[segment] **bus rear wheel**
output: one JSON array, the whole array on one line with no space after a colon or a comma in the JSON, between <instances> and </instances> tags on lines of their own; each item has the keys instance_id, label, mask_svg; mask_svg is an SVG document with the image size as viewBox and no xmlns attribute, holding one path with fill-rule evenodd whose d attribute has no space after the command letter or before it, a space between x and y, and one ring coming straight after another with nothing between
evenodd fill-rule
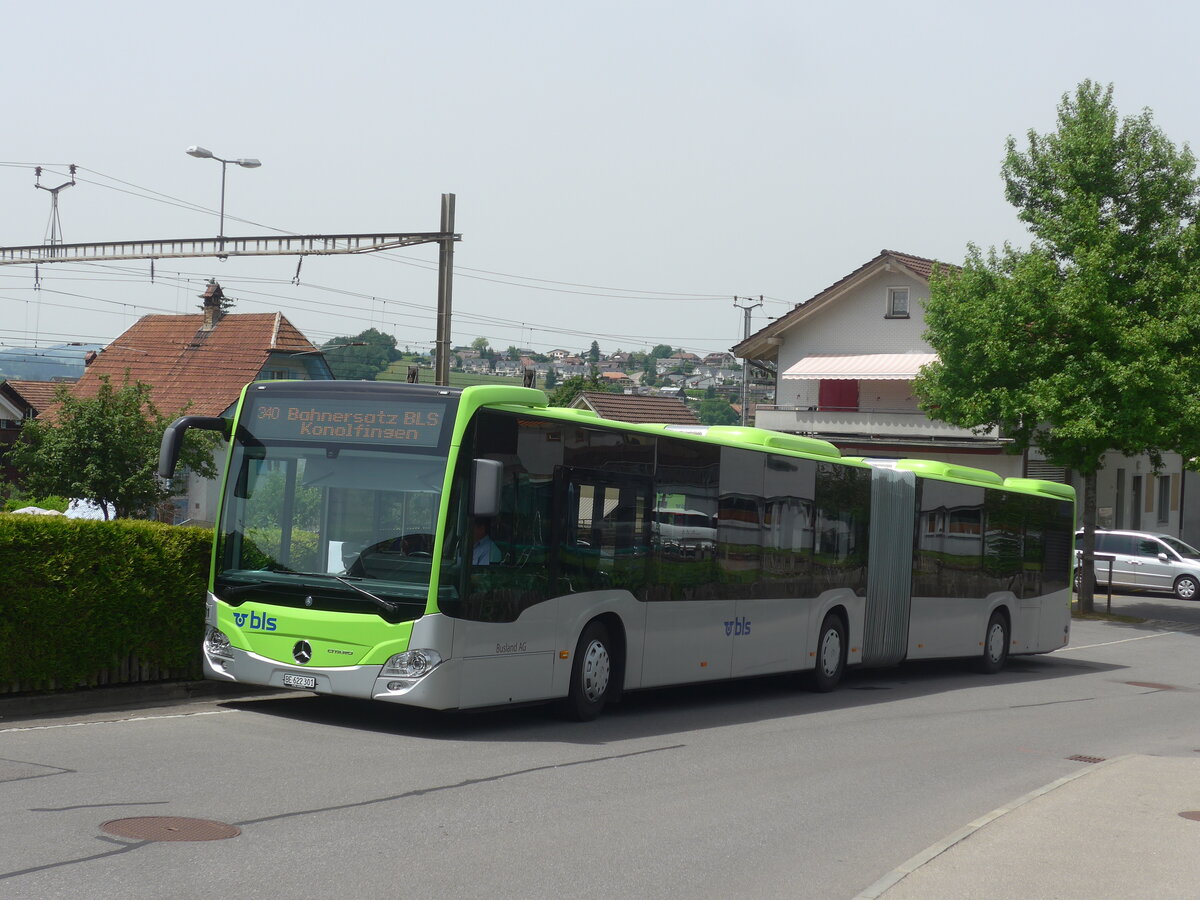
<instances>
[{"instance_id":1,"label":"bus rear wheel","mask_svg":"<svg viewBox=\"0 0 1200 900\"><path fill-rule=\"evenodd\" d=\"M592 621L581 633L574 656L569 693L561 707L563 713L569 718L579 721L591 721L599 715L609 697L614 668L612 647L607 628L600 621Z\"/></svg>"},{"instance_id":2,"label":"bus rear wheel","mask_svg":"<svg viewBox=\"0 0 1200 900\"><path fill-rule=\"evenodd\" d=\"M1003 613L998 610L992 613L985 634L983 645L983 651L977 663L978 670L985 674L995 674L1002 670L1006 663L1008 654L1009 644L1008 622Z\"/></svg>"},{"instance_id":3,"label":"bus rear wheel","mask_svg":"<svg viewBox=\"0 0 1200 900\"><path fill-rule=\"evenodd\" d=\"M817 645L817 661L810 680L813 689L819 692L828 692L834 690L841 681L845 671L847 651L846 628L840 616L831 612L825 617L820 630Z\"/></svg>"}]
</instances>

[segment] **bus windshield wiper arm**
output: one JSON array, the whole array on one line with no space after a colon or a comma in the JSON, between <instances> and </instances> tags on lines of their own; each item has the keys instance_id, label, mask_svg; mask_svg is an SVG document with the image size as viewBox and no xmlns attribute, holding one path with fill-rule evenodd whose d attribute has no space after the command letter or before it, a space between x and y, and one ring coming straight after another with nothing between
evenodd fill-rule
<instances>
[{"instance_id":1,"label":"bus windshield wiper arm","mask_svg":"<svg viewBox=\"0 0 1200 900\"><path fill-rule=\"evenodd\" d=\"M330 573L320 573L327 577L334 579L375 602L380 608L390 613L397 613L397 606L354 583L348 579L338 575Z\"/></svg>"},{"instance_id":2,"label":"bus windshield wiper arm","mask_svg":"<svg viewBox=\"0 0 1200 900\"><path fill-rule=\"evenodd\" d=\"M306 578L313 577L334 579L348 587L352 590L368 598L387 613L396 613L399 608L396 604L384 599L347 579L339 575L331 573L307 572L299 572L277 564L272 564L266 570L286 574L299 575ZM226 589L223 593L227 596L233 596L258 587L267 586L276 586L276 582L262 581L257 581L251 583L239 585Z\"/></svg>"}]
</instances>

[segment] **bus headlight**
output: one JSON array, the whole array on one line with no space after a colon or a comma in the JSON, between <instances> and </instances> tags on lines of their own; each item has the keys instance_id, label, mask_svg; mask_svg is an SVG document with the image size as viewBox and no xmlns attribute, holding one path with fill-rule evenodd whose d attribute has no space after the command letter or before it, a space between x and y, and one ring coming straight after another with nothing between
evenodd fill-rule
<instances>
[{"instance_id":1,"label":"bus headlight","mask_svg":"<svg viewBox=\"0 0 1200 900\"><path fill-rule=\"evenodd\" d=\"M430 649L417 649L394 655L385 663L381 671L381 676L396 676L407 679L413 679L420 678L426 675L442 662L442 658L438 652Z\"/></svg>"},{"instance_id":2,"label":"bus headlight","mask_svg":"<svg viewBox=\"0 0 1200 900\"><path fill-rule=\"evenodd\" d=\"M211 656L227 660L233 660L233 655L229 639L224 633L214 627L208 626L204 643L206 652Z\"/></svg>"}]
</instances>

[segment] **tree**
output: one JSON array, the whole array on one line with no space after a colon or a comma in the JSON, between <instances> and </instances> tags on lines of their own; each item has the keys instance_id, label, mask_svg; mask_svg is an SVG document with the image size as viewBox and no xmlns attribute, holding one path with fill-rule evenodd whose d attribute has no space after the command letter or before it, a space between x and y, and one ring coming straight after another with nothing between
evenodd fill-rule
<instances>
[{"instance_id":1,"label":"tree","mask_svg":"<svg viewBox=\"0 0 1200 900\"><path fill-rule=\"evenodd\" d=\"M54 494L93 501L106 513L110 503L118 517L130 517L171 496L172 490L160 485L155 476L161 439L170 418L161 414L150 400L151 387L140 381L114 388L108 375L101 376L97 395L86 399L74 398L64 385L57 390L53 425L41 419L27 420L7 458L21 474L28 490L38 495ZM181 449L180 461L201 477L212 478L217 474L213 459L216 433L190 430Z\"/></svg>"},{"instance_id":2,"label":"tree","mask_svg":"<svg viewBox=\"0 0 1200 900\"><path fill-rule=\"evenodd\" d=\"M548 397L549 406L562 407L569 406L582 391L614 392L612 388L597 377L576 375L565 378L561 383Z\"/></svg>"},{"instance_id":3,"label":"tree","mask_svg":"<svg viewBox=\"0 0 1200 900\"><path fill-rule=\"evenodd\" d=\"M654 346L649 352L648 357L655 359L665 359L670 358L674 352L670 345L660 344Z\"/></svg>"},{"instance_id":4,"label":"tree","mask_svg":"<svg viewBox=\"0 0 1200 900\"><path fill-rule=\"evenodd\" d=\"M544 390L548 392L553 390L558 385L557 372L553 367L549 367L546 372L544 384Z\"/></svg>"},{"instance_id":5,"label":"tree","mask_svg":"<svg viewBox=\"0 0 1200 900\"><path fill-rule=\"evenodd\" d=\"M701 423L707 425L731 425L739 423L740 418L727 399L720 398L715 399L701 399L697 405L697 415Z\"/></svg>"},{"instance_id":6,"label":"tree","mask_svg":"<svg viewBox=\"0 0 1200 900\"><path fill-rule=\"evenodd\" d=\"M1197 219L1200 188L1191 151L1177 149L1153 124L1150 111L1120 120L1109 88L1086 81L1059 103L1056 131L1042 136L1031 130L1023 153L1010 136L1002 170L1007 197L1034 236L1029 249L982 252L972 244L962 270L936 270L925 311L926 339L939 356L913 385L922 407L929 415L963 427L999 427L1015 453L1036 445L1052 462L1076 470L1083 478L1084 558L1092 560L1096 514L1096 475L1109 449L1130 456L1145 454L1159 467L1163 451L1178 451L1186 461L1200 456L1200 288ZM1080 599L1083 611L1092 610L1093 570L1083 565Z\"/></svg>"},{"instance_id":7,"label":"tree","mask_svg":"<svg viewBox=\"0 0 1200 900\"><path fill-rule=\"evenodd\" d=\"M387 369L391 363L401 358L402 354L398 351L395 337L370 328L354 336L338 336L321 346L326 359L336 378L355 380L374 380L379 373Z\"/></svg>"},{"instance_id":8,"label":"tree","mask_svg":"<svg viewBox=\"0 0 1200 900\"><path fill-rule=\"evenodd\" d=\"M473 349L477 351L482 355L488 350L490 349L489 340L488 338L481 336L474 339L471 345Z\"/></svg>"}]
</instances>

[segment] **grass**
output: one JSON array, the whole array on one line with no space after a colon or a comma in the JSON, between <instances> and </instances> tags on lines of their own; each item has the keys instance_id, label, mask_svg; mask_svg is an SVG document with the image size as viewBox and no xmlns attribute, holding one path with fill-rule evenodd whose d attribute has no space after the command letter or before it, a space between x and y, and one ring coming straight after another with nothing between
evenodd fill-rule
<instances>
[{"instance_id":1,"label":"grass","mask_svg":"<svg viewBox=\"0 0 1200 900\"><path fill-rule=\"evenodd\" d=\"M477 374L451 371L449 374L450 388L461 388L476 385L499 384L511 386L515 385L519 386L522 382L521 377L515 377ZM401 361L392 364L389 368L377 376L377 381L406 381L409 362ZM434 384L436 379L434 369L421 367L419 373L420 384Z\"/></svg>"}]
</instances>

